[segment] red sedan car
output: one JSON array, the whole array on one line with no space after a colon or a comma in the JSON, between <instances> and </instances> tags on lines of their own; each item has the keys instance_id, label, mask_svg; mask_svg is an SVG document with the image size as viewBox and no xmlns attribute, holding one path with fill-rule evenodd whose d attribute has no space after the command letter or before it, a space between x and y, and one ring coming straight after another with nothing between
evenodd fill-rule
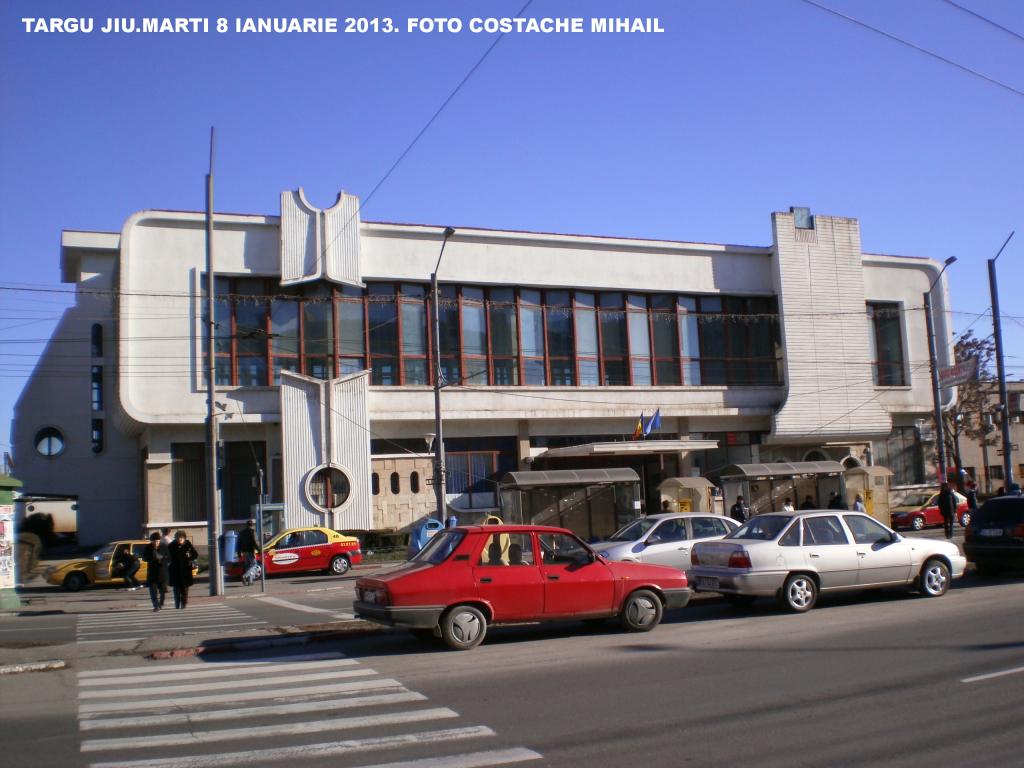
<instances>
[{"instance_id":1,"label":"red sedan car","mask_svg":"<svg viewBox=\"0 0 1024 768\"><path fill-rule=\"evenodd\" d=\"M921 530L928 526L943 526L943 520L938 507L938 492L914 492L905 497L890 513L891 527L895 529L908 528L915 530ZM953 490L957 504L956 511L957 519L964 528L970 523L970 512L967 498Z\"/></svg>"},{"instance_id":2,"label":"red sedan car","mask_svg":"<svg viewBox=\"0 0 1024 768\"><path fill-rule=\"evenodd\" d=\"M665 610L684 607L691 595L684 572L665 566L607 561L568 530L551 527L502 525L452 528L438 533L409 563L391 572L357 580L355 615L382 624L405 627L420 637L440 636L451 649L471 649L482 641L490 624L575 618L593 621L616 617L628 631L649 631L659 624Z\"/></svg>"}]
</instances>

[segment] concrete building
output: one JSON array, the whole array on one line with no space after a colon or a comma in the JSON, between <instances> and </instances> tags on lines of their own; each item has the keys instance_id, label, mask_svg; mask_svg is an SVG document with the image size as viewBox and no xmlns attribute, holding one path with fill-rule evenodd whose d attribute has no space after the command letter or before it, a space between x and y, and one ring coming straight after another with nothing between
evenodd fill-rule
<instances>
[{"instance_id":1,"label":"concrete building","mask_svg":"<svg viewBox=\"0 0 1024 768\"><path fill-rule=\"evenodd\" d=\"M496 480L515 470L629 467L642 478L642 507L657 506L657 485L667 477L715 474L732 463L834 459L852 465L883 462L895 470L897 483L922 482L926 471L914 421L928 416L931 404L922 298L942 269L931 259L862 253L858 220L794 210L772 214L769 245L748 246L460 228L447 241L439 269L441 362L448 504L457 511L497 508ZM445 227L360 221L358 199L343 194L330 210L314 209L299 191L281 194L279 216L216 214L215 223L217 412L223 441L221 491L225 519L244 519L257 497L256 466L264 467L268 495L284 503L289 524L323 523L345 530L402 530L434 508L432 456L423 437L434 431L429 277L440 255ZM61 248L62 279L78 287L78 300L59 325L18 403L12 441L26 493L77 496L82 541L96 541L162 524L202 528L205 519L204 214L197 212L145 211L130 216L120 233L65 231ZM933 292L941 365L951 360L951 331L945 282ZM660 425L643 440L631 440L639 417L660 412Z\"/></svg>"}]
</instances>

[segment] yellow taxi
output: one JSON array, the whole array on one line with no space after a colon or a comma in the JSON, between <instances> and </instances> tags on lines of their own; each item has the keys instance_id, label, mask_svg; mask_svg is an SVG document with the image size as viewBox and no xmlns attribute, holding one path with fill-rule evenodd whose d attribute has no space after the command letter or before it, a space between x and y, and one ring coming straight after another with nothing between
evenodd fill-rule
<instances>
[{"instance_id":1,"label":"yellow taxi","mask_svg":"<svg viewBox=\"0 0 1024 768\"><path fill-rule=\"evenodd\" d=\"M142 558L142 554L149 540L119 540L104 545L89 558L74 560L49 568L44 575L49 584L62 586L69 591L76 592L87 586L106 585L123 585L124 581L114 564L115 559L126 547L130 547L133 555L140 560L140 567L135 576L139 582L145 582L147 575L147 564ZM194 573L198 573L198 567L194 567Z\"/></svg>"},{"instance_id":2,"label":"yellow taxi","mask_svg":"<svg viewBox=\"0 0 1024 768\"><path fill-rule=\"evenodd\" d=\"M284 530L269 540L262 548L262 553L256 555L256 565L253 571L254 578L259 578L259 569L264 568L267 576L299 572L324 571L340 576L347 573L352 566L361 562L362 556L359 539L324 527L304 527ZM244 564L240 560L226 564L227 575L241 579L244 569Z\"/></svg>"}]
</instances>

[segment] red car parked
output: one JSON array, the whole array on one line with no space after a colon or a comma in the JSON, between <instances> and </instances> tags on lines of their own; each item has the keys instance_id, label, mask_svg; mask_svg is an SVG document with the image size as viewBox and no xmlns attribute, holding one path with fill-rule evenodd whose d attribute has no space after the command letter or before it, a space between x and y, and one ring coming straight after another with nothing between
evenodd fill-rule
<instances>
[{"instance_id":1,"label":"red car parked","mask_svg":"<svg viewBox=\"0 0 1024 768\"><path fill-rule=\"evenodd\" d=\"M419 637L439 636L453 649L471 649L482 641L490 624L573 618L598 620L615 617L630 631L649 631L659 624L664 610L685 607L691 595L684 572L670 567L609 561L592 550L570 531L549 526L464 526L439 532L410 562L391 572L357 580L355 615L377 623L408 628Z\"/></svg>"},{"instance_id":2,"label":"red car parked","mask_svg":"<svg viewBox=\"0 0 1024 768\"><path fill-rule=\"evenodd\" d=\"M905 497L890 513L891 527L895 529L908 528L919 531L926 527L943 525L943 519L938 507L938 492L914 492ZM966 528L970 521L970 510L966 497L953 490L957 504L956 516L961 526Z\"/></svg>"}]
</instances>

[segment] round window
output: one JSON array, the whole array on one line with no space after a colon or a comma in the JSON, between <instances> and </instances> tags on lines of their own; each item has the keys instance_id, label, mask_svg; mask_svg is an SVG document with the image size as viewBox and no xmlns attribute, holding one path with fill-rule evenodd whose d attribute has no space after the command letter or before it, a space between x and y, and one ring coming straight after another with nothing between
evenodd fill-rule
<instances>
[{"instance_id":1,"label":"round window","mask_svg":"<svg viewBox=\"0 0 1024 768\"><path fill-rule=\"evenodd\" d=\"M343 505L349 497L351 488L349 480L343 472L335 467L322 467L312 475L307 486L307 493L310 502L321 509L335 509Z\"/></svg>"},{"instance_id":2,"label":"round window","mask_svg":"<svg viewBox=\"0 0 1024 768\"><path fill-rule=\"evenodd\" d=\"M53 427L47 427L40 430L35 437L35 445L38 452L44 456L55 456L61 453L64 448L64 437L60 430Z\"/></svg>"}]
</instances>

